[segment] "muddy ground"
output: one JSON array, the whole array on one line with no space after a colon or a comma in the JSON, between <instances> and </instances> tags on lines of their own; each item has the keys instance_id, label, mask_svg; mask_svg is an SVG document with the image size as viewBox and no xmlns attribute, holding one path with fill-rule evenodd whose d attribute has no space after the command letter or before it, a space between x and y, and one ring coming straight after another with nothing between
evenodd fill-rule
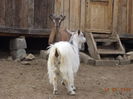
<instances>
[{"instance_id":1,"label":"muddy ground","mask_svg":"<svg viewBox=\"0 0 133 99\"><path fill-rule=\"evenodd\" d=\"M77 88L77 92L76 96L68 96L65 87L61 85L59 85L59 95L52 95L52 87L49 83L48 80L47 69L46 60L39 58L39 56L36 56L36 59L32 61L30 65L23 65L19 62L16 62L7 57L1 57L0 60L0 99L133 99L133 64L129 65L117 66L93 66L89 65L81 64L79 71L76 78L75 77L75 81Z\"/></svg>"}]
</instances>

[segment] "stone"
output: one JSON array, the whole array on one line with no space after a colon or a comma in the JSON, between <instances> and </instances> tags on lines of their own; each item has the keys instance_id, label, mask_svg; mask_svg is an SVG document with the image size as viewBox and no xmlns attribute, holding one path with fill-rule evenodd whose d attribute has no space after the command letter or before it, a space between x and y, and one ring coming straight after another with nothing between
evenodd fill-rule
<instances>
[{"instance_id":1,"label":"stone","mask_svg":"<svg viewBox=\"0 0 133 99\"><path fill-rule=\"evenodd\" d=\"M28 61L21 61L21 64L24 65L30 65L32 64Z\"/></svg>"},{"instance_id":2,"label":"stone","mask_svg":"<svg viewBox=\"0 0 133 99\"><path fill-rule=\"evenodd\" d=\"M119 65L119 60L95 60L95 65L98 66L115 66Z\"/></svg>"},{"instance_id":3,"label":"stone","mask_svg":"<svg viewBox=\"0 0 133 99\"><path fill-rule=\"evenodd\" d=\"M27 55L24 60L30 61L35 59L35 56L34 55L30 53L30 54Z\"/></svg>"},{"instance_id":4,"label":"stone","mask_svg":"<svg viewBox=\"0 0 133 99\"><path fill-rule=\"evenodd\" d=\"M120 55L116 57L116 59L121 60L125 59Z\"/></svg>"},{"instance_id":5,"label":"stone","mask_svg":"<svg viewBox=\"0 0 133 99\"><path fill-rule=\"evenodd\" d=\"M122 65L126 65L131 63L132 62L128 59L122 59L124 60L119 60L119 64Z\"/></svg>"},{"instance_id":6,"label":"stone","mask_svg":"<svg viewBox=\"0 0 133 99\"><path fill-rule=\"evenodd\" d=\"M128 59L126 55L122 55L124 56L120 55L115 59L119 60L119 65L125 65L130 64L130 59Z\"/></svg>"},{"instance_id":7,"label":"stone","mask_svg":"<svg viewBox=\"0 0 133 99\"><path fill-rule=\"evenodd\" d=\"M129 58L132 62L133 58L133 51L128 52L126 54L128 60Z\"/></svg>"},{"instance_id":8,"label":"stone","mask_svg":"<svg viewBox=\"0 0 133 99\"><path fill-rule=\"evenodd\" d=\"M11 53L12 59L14 60L18 59L19 60L23 60L27 55L25 49L20 49L16 50L12 50Z\"/></svg>"},{"instance_id":9,"label":"stone","mask_svg":"<svg viewBox=\"0 0 133 99\"><path fill-rule=\"evenodd\" d=\"M24 37L18 37L20 38L11 39L10 42L10 50L24 49L28 48L27 47L26 41Z\"/></svg>"}]
</instances>

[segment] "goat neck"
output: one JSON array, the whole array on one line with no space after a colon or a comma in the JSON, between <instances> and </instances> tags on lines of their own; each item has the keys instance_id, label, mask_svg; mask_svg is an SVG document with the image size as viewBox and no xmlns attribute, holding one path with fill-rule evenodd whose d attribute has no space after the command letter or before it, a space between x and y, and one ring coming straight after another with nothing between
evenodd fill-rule
<instances>
[{"instance_id":1,"label":"goat neck","mask_svg":"<svg viewBox=\"0 0 133 99\"><path fill-rule=\"evenodd\" d=\"M78 44L78 42L73 36L71 37L69 42L71 43L69 44L72 44L74 50L78 53L79 53Z\"/></svg>"}]
</instances>

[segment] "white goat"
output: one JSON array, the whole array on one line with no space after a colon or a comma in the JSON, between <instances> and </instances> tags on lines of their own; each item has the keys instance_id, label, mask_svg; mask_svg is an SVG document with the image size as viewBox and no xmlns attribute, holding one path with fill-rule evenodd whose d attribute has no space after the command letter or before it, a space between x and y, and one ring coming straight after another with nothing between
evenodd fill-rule
<instances>
[{"instance_id":1,"label":"white goat","mask_svg":"<svg viewBox=\"0 0 133 99\"><path fill-rule=\"evenodd\" d=\"M84 37L82 32L78 31L74 33L73 33L71 37L70 42L65 41L61 41L56 43L53 45L51 45L48 51L49 52L48 65L47 63L48 68L48 72L49 78L50 83L53 84L53 94L58 94L58 90L57 87L58 83L57 83L59 79L58 78L58 77L62 77L61 78L65 84L69 94L71 95L75 95L76 94L75 91L76 90L74 84L74 76L78 70L79 68L80 63L79 56L79 49L83 43L85 43L86 40L85 37Z\"/></svg>"}]
</instances>

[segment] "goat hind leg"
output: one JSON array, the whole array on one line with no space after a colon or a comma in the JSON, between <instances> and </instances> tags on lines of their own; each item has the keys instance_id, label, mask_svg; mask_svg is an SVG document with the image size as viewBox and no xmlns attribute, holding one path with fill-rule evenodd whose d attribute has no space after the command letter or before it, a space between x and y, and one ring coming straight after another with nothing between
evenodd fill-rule
<instances>
[{"instance_id":1,"label":"goat hind leg","mask_svg":"<svg viewBox=\"0 0 133 99\"><path fill-rule=\"evenodd\" d=\"M75 95L76 94L74 88L75 88L74 85L74 78L73 74L69 74L67 82L68 92L68 94L73 95Z\"/></svg>"},{"instance_id":2,"label":"goat hind leg","mask_svg":"<svg viewBox=\"0 0 133 99\"><path fill-rule=\"evenodd\" d=\"M50 80L53 86L53 94L56 95L58 94L58 79L55 73L52 73L52 76L50 76Z\"/></svg>"}]
</instances>

